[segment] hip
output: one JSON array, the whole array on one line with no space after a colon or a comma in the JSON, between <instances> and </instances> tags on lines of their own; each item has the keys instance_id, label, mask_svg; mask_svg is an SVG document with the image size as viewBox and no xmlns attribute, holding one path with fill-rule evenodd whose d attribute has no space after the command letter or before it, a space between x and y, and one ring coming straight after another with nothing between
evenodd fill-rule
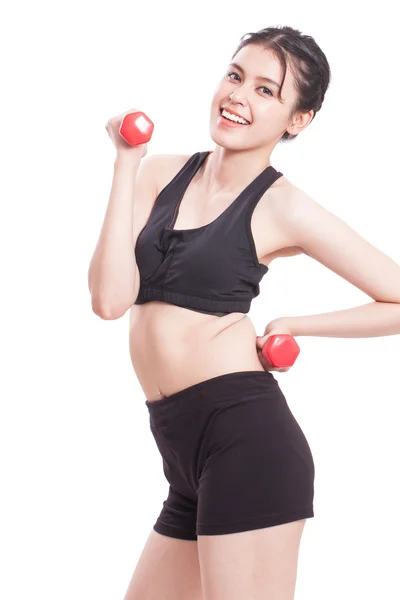
<instances>
[{"instance_id":1,"label":"hip","mask_svg":"<svg viewBox=\"0 0 400 600\"><path fill-rule=\"evenodd\" d=\"M149 414L149 424L163 459L164 471L170 484L184 494L195 497L201 482L210 481L214 476L226 484L229 472L233 471L233 481L249 473L257 479L263 477L264 484L269 486L283 478L286 482L297 480L299 489L312 483L315 471L312 453L306 437L290 408L283 393L271 372L243 371L217 376L188 387L157 402L145 401Z\"/></svg>"}]
</instances>

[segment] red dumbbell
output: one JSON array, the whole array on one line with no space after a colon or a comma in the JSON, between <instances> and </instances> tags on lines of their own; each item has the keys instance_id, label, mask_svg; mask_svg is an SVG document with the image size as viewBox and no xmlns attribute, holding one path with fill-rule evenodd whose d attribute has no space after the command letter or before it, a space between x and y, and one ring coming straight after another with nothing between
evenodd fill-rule
<instances>
[{"instance_id":1,"label":"red dumbbell","mask_svg":"<svg viewBox=\"0 0 400 600\"><path fill-rule=\"evenodd\" d=\"M272 367L291 367L295 361L300 352L300 348L291 334L275 334L268 338L262 349L263 356L267 362L271 364Z\"/></svg>"},{"instance_id":2,"label":"red dumbbell","mask_svg":"<svg viewBox=\"0 0 400 600\"><path fill-rule=\"evenodd\" d=\"M141 111L137 111L126 114L122 120L119 132L121 136L125 139L128 144L135 145L147 143L151 138L154 128L153 122L148 118L146 114Z\"/></svg>"}]
</instances>

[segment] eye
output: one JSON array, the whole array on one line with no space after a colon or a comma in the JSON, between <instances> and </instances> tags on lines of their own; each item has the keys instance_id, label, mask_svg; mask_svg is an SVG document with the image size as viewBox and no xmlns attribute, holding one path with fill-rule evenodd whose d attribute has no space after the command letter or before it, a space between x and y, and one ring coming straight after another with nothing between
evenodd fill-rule
<instances>
[{"instance_id":1,"label":"eye","mask_svg":"<svg viewBox=\"0 0 400 600\"><path fill-rule=\"evenodd\" d=\"M268 96L269 95L273 96L273 94L270 89L265 87L266 86L261 86L260 90L261 89L264 89L268 91L269 92Z\"/></svg>"},{"instance_id":2,"label":"eye","mask_svg":"<svg viewBox=\"0 0 400 600\"><path fill-rule=\"evenodd\" d=\"M237 75L239 78L240 79L239 75L237 73L233 72L229 72L228 75L229 78L231 74L232 75Z\"/></svg>"},{"instance_id":3,"label":"eye","mask_svg":"<svg viewBox=\"0 0 400 600\"><path fill-rule=\"evenodd\" d=\"M261 86L260 89L267 90L267 95L273 96L273 95L272 91L268 88L264 87L266 86ZM229 79L231 75L236 75L240 80L240 76L235 72L229 72L227 76L228 76Z\"/></svg>"}]
</instances>

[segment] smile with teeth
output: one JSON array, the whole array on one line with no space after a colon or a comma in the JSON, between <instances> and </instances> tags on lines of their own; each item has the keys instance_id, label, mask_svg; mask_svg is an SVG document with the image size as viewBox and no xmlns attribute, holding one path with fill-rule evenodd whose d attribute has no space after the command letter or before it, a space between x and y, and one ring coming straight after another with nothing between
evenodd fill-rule
<instances>
[{"instance_id":1,"label":"smile with teeth","mask_svg":"<svg viewBox=\"0 0 400 600\"><path fill-rule=\"evenodd\" d=\"M223 117L224 117L232 121L245 125L249 125L250 123L246 120L242 118L237 116L230 113L225 109L222 109L221 113Z\"/></svg>"}]
</instances>

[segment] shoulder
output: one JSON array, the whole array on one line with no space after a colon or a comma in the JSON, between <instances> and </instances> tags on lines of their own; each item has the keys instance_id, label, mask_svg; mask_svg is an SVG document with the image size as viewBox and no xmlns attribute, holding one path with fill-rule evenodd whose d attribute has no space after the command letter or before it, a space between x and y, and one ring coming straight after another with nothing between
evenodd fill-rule
<instances>
[{"instance_id":1,"label":"shoulder","mask_svg":"<svg viewBox=\"0 0 400 600\"><path fill-rule=\"evenodd\" d=\"M283 224L286 220L292 218L295 207L301 200L302 195L306 195L303 191L282 175L265 191L265 202L269 210L269 217L271 217Z\"/></svg>"},{"instance_id":2,"label":"shoulder","mask_svg":"<svg viewBox=\"0 0 400 600\"><path fill-rule=\"evenodd\" d=\"M151 170L156 181L157 191L160 192L175 176L183 167L192 155L192 154L166 154L156 154L145 157L147 168Z\"/></svg>"},{"instance_id":3,"label":"shoulder","mask_svg":"<svg viewBox=\"0 0 400 600\"><path fill-rule=\"evenodd\" d=\"M326 211L322 205L312 198L304 191L283 177L280 177L271 188L271 199L270 201L275 217L288 225L293 225L300 223L314 215L318 216L321 212ZM276 185L281 180L281 185Z\"/></svg>"},{"instance_id":4,"label":"shoulder","mask_svg":"<svg viewBox=\"0 0 400 600\"><path fill-rule=\"evenodd\" d=\"M297 231L303 221L308 218L314 206L319 206L316 202L312 200L306 192L291 182L286 177L282 176L274 182L274 184L266 191L266 204L268 208L268 218L275 228L280 234L284 243L285 247L298 247Z\"/></svg>"}]
</instances>

